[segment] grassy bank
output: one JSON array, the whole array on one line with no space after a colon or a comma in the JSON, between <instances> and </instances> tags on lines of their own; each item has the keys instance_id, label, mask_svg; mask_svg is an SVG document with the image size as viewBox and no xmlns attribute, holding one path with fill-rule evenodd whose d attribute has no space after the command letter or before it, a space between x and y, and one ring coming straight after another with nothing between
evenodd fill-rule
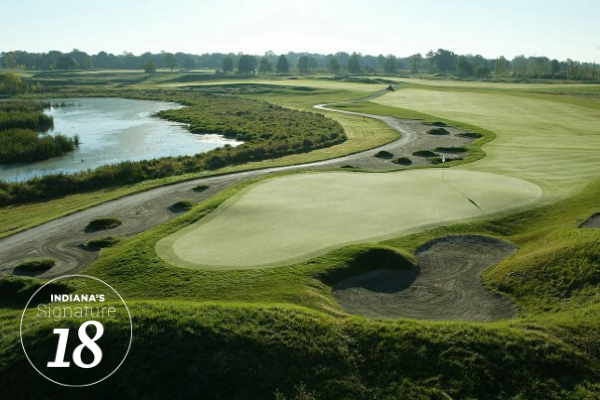
<instances>
[{"instance_id":1,"label":"grassy bank","mask_svg":"<svg viewBox=\"0 0 600 400\"><path fill-rule=\"evenodd\" d=\"M25 398L72 398L123 395L139 398L189 397L274 399L277 394L290 398L486 398L492 393L500 397L549 398L592 395L592 373L586 365L588 359L569 345L538 332L521 330L504 326L482 326L456 323L440 324L407 321L399 322L368 321L360 318L340 320L304 309L288 306L198 304L168 301L131 302L131 309L134 316L135 348L117 374L96 386L72 391L41 379L26 361L11 356L19 351L13 332L6 332L0 352L0 365L5 368L0 387L5 396ZM128 324L112 326L109 335L118 341L129 328ZM40 338L35 349L50 347L49 339ZM39 335L44 326L24 332L28 337ZM311 396L297 397L303 391ZM151 385L147 382L162 382Z\"/></svg>"}]
</instances>

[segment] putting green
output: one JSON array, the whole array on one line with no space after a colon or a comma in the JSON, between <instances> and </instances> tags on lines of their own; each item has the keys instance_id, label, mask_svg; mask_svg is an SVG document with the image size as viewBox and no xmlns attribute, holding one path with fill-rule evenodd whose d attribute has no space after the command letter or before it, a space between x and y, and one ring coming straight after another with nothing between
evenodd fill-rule
<instances>
[{"instance_id":1,"label":"putting green","mask_svg":"<svg viewBox=\"0 0 600 400\"><path fill-rule=\"evenodd\" d=\"M171 264L183 267L202 269L245 269L278 265L308 258L351 243L381 239L449 222L475 218L527 205L540 198L542 191L537 185L519 179L488 173L437 169L433 170L418 170L390 173L318 173L295 175L267 180L251 186L225 202L209 216L159 241L156 247L157 253Z\"/></svg>"}]
</instances>

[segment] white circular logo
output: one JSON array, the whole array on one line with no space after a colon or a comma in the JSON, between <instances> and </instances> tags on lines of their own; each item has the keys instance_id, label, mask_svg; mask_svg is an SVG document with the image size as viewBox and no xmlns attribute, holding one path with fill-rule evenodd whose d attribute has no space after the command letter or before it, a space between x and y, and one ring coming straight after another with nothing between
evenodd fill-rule
<instances>
[{"instance_id":1,"label":"white circular logo","mask_svg":"<svg viewBox=\"0 0 600 400\"><path fill-rule=\"evenodd\" d=\"M116 372L126 359L132 344L133 326L130 312L124 300L116 290L105 282L92 276L74 274L55 278L42 285L29 299L22 314L20 328L20 339L26 358L36 371L51 382L68 387L87 387L101 382ZM56 282L69 279L75 281L75 287L70 287ZM24 335L24 327L30 327L35 334ZM125 323L128 318L129 328Z\"/></svg>"}]
</instances>

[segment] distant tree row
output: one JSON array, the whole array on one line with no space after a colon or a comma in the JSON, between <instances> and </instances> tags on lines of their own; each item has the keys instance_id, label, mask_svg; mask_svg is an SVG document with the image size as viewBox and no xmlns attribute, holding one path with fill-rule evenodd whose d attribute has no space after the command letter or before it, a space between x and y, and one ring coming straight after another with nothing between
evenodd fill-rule
<instances>
[{"instance_id":1,"label":"distant tree row","mask_svg":"<svg viewBox=\"0 0 600 400\"><path fill-rule=\"evenodd\" d=\"M43 70L54 69L63 70L99 68L116 69L143 69L151 75L159 68L166 68L172 72L178 68L188 69L201 68L215 69L227 73L253 74L257 72L261 74L277 73L282 74L292 73L305 74L372 74L377 73L390 74L420 74L424 73L482 78L492 77L501 78L528 78L594 80L600 80L600 67L594 63L577 62L570 59L565 61L553 60L546 57L532 57L518 56L510 60L503 57L488 59L480 55L458 55L448 50L429 51L425 56L417 54L402 58L393 56L376 56L342 52L334 54L289 53L281 55L268 52L261 56L217 53L197 55L182 53L144 53L138 56L130 53L116 55L103 52L93 55L77 50L66 53L55 51L44 53L31 53L23 51L4 52L0 54L0 66L7 68L17 68Z\"/></svg>"},{"instance_id":2,"label":"distant tree row","mask_svg":"<svg viewBox=\"0 0 600 400\"><path fill-rule=\"evenodd\" d=\"M514 77L521 78L561 79L580 80L600 80L600 66L594 63L582 63L568 59L564 61L552 60L546 57L526 57L521 55L509 60L502 56L496 59L487 59L479 55L458 55L448 50L440 49L435 52L430 51L424 60L418 55L409 63L413 71L423 71L445 75L452 75L462 77L470 77L485 78L489 77L504 78Z\"/></svg>"}]
</instances>

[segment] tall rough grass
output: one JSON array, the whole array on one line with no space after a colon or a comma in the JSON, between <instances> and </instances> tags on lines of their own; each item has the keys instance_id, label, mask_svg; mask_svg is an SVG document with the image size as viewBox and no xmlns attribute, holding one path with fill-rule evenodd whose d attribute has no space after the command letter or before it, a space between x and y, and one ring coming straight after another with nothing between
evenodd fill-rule
<instances>
[{"instance_id":1,"label":"tall rough grass","mask_svg":"<svg viewBox=\"0 0 600 400\"><path fill-rule=\"evenodd\" d=\"M39 134L34 131L27 129L8 129L10 130L0 131L0 163L4 164L24 162L31 162L56 157L73 150L77 147L79 141L78 137L70 138L64 135L59 135Z\"/></svg>"}]
</instances>

